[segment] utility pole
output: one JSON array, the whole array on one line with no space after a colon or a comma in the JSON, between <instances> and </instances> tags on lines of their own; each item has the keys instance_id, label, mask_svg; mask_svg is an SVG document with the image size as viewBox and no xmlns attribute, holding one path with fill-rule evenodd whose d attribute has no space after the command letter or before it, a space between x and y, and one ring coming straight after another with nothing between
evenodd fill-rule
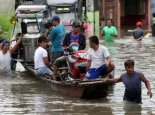
<instances>
[{"instance_id":1,"label":"utility pole","mask_svg":"<svg viewBox=\"0 0 155 115\"><path fill-rule=\"evenodd\" d=\"M96 28L95 30L95 22L96 24L95 19L95 0L93 0L93 22L94 22L93 26L94 24L93 29L95 35Z\"/></svg>"}]
</instances>

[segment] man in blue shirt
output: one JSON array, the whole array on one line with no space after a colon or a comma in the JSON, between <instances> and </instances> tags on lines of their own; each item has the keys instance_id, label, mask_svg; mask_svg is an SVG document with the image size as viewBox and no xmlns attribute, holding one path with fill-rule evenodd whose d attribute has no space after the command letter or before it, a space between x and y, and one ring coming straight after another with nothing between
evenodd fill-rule
<instances>
[{"instance_id":1,"label":"man in blue shirt","mask_svg":"<svg viewBox=\"0 0 155 115\"><path fill-rule=\"evenodd\" d=\"M52 21L52 24L54 27L50 33L49 38L52 44L51 49L51 54L50 59L51 57L51 64L52 62L52 65L55 60L56 59L61 56L63 55L62 41L63 41L65 34L65 27L62 25L60 25L60 18L58 16L54 16L51 21Z\"/></svg>"}]
</instances>

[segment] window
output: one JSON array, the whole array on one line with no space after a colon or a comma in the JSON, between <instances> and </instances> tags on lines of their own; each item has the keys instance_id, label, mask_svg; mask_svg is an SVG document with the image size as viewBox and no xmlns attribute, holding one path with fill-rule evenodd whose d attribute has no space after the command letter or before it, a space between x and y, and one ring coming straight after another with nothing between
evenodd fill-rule
<instances>
[{"instance_id":1,"label":"window","mask_svg":"<svg viewBox=\"0 0 155 115\"><path fill-rule=\"evenodd\" d=\"M39 28L36 22L28 22L27 25L27 32L30 33L39 33Z\"/></svg>"}]
</instances>

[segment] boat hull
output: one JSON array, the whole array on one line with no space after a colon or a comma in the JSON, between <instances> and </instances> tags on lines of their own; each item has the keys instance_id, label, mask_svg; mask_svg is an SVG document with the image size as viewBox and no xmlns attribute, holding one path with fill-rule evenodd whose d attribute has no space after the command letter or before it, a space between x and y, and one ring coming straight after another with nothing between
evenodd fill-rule
<instances>
[{"instance_id":1,"label":"boat hull","mask_svg":"<svg viewBox=\"0 0 155 115\"><path fill-rule=\"evenodd\" d=\"M48 79L47 77L43 76L37 76L34 74L34 70L32 68L28 67L25 68L31 73L31 74L42 81L49 87L54 91L57 91L70 96L74 97L87 99L98 98L103 98L107 96L108 88L108 83L106 83L100 80L90 81L75 80L69 81L59 81Z\"/></svg>"}]
</instances>

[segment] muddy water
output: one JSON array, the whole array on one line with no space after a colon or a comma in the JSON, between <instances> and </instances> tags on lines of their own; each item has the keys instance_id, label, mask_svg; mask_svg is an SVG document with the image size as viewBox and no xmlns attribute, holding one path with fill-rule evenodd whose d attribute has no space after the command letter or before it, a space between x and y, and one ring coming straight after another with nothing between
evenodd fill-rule
<instances>
[{"instance_id":1,"label":"muddy water","mask_svg":"<svg viewBox=\"0 0 155 115\"><path fill-rule=\"evenodd\" d=\"M154 95L151 99L147 96L147 91L144 84L142 84L142 95L143 103L139 105L131 103L124 102L122 101L124 90L124 86L121 82L109 88L109 94L106 99L83 100L63 95L57 92L53 92L50 88L46 87L42 82L34 78L30 75L26 73L15 73L11 76L0 75L0 114L15 115L27 114L32 115L38 114L41 115L155 115L155 99ZM151 84L153 93L155 96L155 46L151 39L145 39L141 42L135 42L130 39L126 39L124 40L116 40L116 44L107 44L100 42L108 47L111 54L116 67L115 74L117 78L124 70L123 62L128 58L135 59L135 70L142 71L149 80Z\"/></svg>"}]
</instances>

